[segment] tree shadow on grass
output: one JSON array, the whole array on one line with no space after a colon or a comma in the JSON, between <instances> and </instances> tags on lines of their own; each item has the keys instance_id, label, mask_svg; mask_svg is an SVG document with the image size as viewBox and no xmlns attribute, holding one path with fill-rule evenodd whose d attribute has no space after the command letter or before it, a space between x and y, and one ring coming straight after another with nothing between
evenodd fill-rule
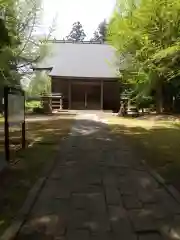
<instances>
[{"instance_id":1,"label":"tree shadow on grass","mask_svg":"<svg viewBox=\"0 0 180 240\"><path fill-rule=\"evenodd\" d=\"M153 128L149 129L143 127L139 127L123 125L111 125L112 132L119 134L125 138L133 148L135 152L141 156L150 166L154 168L165 178L167 182L173 183L174 185L180 189L180 179L179 175L180 171L180 128L179 124L174 124L167 127L163 127L157 126Z\"/></svg>"},{"instance_id":2,"label":"tree shadow on grass","mask_svg":"<svg viewBox=\"0 0 180 240\"><path fill-rule=\"evenodd\" d=\"M80 239L73 230L80 229L88 235L90 233L99 233L103 231L103 239L108 236L109 231L113 233L109 226L116 225L121 230L121 226L129 221L128 217L132 219L133 226L145 227L140 234L145 233L145 238L147 233L152 233L153 236L159 236L159 229L163 230L168 228L168 239L174 239L169 229L174 233L176 233L171 223L175 213L178 209L178 205L170 195L166 192L164 188L157 183L154 178L145 171L138 161L140 159L138 145L134 144L139 141L134 136L141 136L143 141L150 135L153 134L140 127L130 129L124 126L112 126L115 131L116 135L109 133L107 124L91 120L78 120L64 146L60 152L59 158L53 171L50 175L42 191L32 209L28 219L18 235L17 239L51 239L58 238L68 239L69 229L73 235L71 239ZM126 204L123 205L119 202L114 205L108 206L106 192L105 194L106 187L110 190L115 190L121 193L121 197L124 202L126 197L137 202L139 198L144 203L143 207L127 207ZM154 222L160 223L154 231ZM84 216L85 209L89 214ZM136 231L137 235L140 233L140 229ZM107 207L110 212L105 212ZM140 150L141 152L142 144Z\"/></svg>"},{"instance_id":3,"label":"tree shadow on grass","mask_svg":"<svg viewBox=\"0 0 180 240\"><path fill-rule=\"evenodd\" d=\"M26 197L28 192L32 186L41 175L44 168L47 164L47 167L52 164L58 152L61 147L60 141L65 137L66 137L71 128L72 123L74 119L67 118L69 119L59 119L47 121L39 122L37 123L35 122L27 124L27 130L26 134L27 140L27 146L25 150L21 150L15 151L11 149L11 161L8 168L4 169L0 176L0 234L8 225L15 215L22 204ZM21 143L21 131L18 130L10 134L11 142L19 146ZM5 148L2 147L2 153Z\"/></svg>"}]
</instances>

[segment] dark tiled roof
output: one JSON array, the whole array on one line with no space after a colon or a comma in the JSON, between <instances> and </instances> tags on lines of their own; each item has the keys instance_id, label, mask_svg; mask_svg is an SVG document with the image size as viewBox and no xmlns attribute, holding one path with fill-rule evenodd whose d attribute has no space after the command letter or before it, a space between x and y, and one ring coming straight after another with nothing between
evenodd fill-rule
<instances>
[{"instance_id":1,"label":"dark tiled roof","mask_svg":"<svg viewBox=\"0 0 180 240\"><path fill-rule=\"evenodd\" d=\"M55 41L50 44L50 52L49 56L44 59L42 63L38 64L37 68L52 68L52 71L50 73L51 76L71 77L98 78L117 78L116 57L116 52L114 48L106 44L94 43L86 42L76 43L60 41Z\"/></svg>"}]
</instances>

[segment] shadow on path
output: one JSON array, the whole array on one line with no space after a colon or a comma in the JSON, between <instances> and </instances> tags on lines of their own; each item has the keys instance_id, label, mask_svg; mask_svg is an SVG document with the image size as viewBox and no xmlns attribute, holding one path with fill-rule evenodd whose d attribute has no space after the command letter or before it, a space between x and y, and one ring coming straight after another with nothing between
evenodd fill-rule
<instances>
[{"instance_id":1,"label":"shadow on path","mask_svg":"<svg viewBox=\"0 0 180 240\"><path fill-rule=\"evenodd\" d=\"M58 156L55 168L49 177L36 202L27 220L16 239L43 239L76 240L105 240L109 239L137 240L180 239L178 233L180 224L180 206L153 177L149 174L130 148L122 136L116 136L110 133L108 126L100 121L101 116L87 115L86 116L80 115L77 120L68 139L64 143Z\"/></svg>"}]
</instances>

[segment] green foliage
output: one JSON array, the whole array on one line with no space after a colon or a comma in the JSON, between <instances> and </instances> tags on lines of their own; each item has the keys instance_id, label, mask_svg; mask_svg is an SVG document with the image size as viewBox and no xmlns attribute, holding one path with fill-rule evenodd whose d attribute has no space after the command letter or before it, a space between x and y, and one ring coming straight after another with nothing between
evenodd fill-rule
<instances>
[{"instance_id":1,"label":"green foliage","mask_svg":"<svg viewBox=\"0 0 180 240\"><path fill-rule=\"evenodd\" d=\"M28 107L29 109L38 108L39 107L40 109L41 105L41 102L39 101L26 101L25 105L27 109Z\"/></svg>"},{"instance_id":2,"label":"green foliage","mask_svg":"<svg viewBox=\"0 0 180 240\"><path fill-rule=\"evenodd\" d=\"M41 94L50 94L51 92L51 79L47 74L46 72L41 72L37 71L32 77L30 80L29 87L28 85L27 93L28 95L33 97L37 96L41 96Z\"/></svg>"},{"instance_id":3,"label":"green foliage","mask_svg":"<svg viewBox=\"0 0 180 240\"><path fill-rule=\"evenodd\" d=\"M122 78L124 82L133 86L135 92L140 96L144 96L149 95L152 90L156 90L161 88L169 81L173 81L176 77L180 75L179 65L180 61L180 0L131 0L127 1L117 0L117 6L108 28L109 41L117 50L119 56L131 56L131 60L127 64L125 71L122 74Z\"/></svg>"},{"instance_id":4,"label":"green foliage","mask_svg":"<svg viewBox=\"0 0 180 240\"><path fill-rule=\"evenodd\" d=\"M44 57L47 53L47 38L34 34L39 25L42 12L41 3L43 2L40 0L0 0L0 9L3 9L5 17L4 19L0 21L0 28L1 32L0 43L0 87L2 87L6 84L15 85L20 84L20 80L22 75L26 74L32 66L32 64L37 62L40 58Z\"/></svg>"},{"instance_id":5,"label":"green foliage","mask_svg":"<svg viewBox=\"0 0 180 240\"><path fill-rule=\"evenodd\" d=\"M67 38L67 40L79 42L77 41L83 41L86 36L86 35L83 28L81 23L78 21L79 22L75 22L72 27L72 29L70 33L66 38Z\"/></svg>"},{"instance_id":6,"label":"green foliage","mask_svg":"<svg viewBox=\"0 0 180 240\"><path fill-rule=\"evenodd\" d=\"M98 28L94 33L94 35L92 39L91 37L91 41L100 41L105 42L106 38L107 28L107 24L105 20L99 24Z\"/></svg>"},{"instance_id":7,"label":"green foliage","mask_svg":"<svg viewBox=\"0 0 180 240\"><path fill-rule=\"evenodd\" d=\"M42 109L42 106L41 101L26 101L25 104L26 111L27 113L31 113L35 110L33 109Z\"/></svg>"}]
</instances>

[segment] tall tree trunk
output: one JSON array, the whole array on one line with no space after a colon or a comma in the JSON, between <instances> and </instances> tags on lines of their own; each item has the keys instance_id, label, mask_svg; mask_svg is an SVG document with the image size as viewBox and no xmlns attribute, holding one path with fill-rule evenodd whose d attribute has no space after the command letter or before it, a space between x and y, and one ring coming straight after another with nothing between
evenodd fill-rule
<instances>
[{"instance_id":1,"label":"tall tree trunk","mask_svg":"<svg viewBox=\"0 0 180 240\"><path fill-rule=\"evenodd\" d=\"M0 113L1 115L4 111L3 99L4 95L4 90L3 92L4 89L1 85L0 90Z\"/></svg>"},{"instance_id":2,"label":"tall tree trunk","mask_svg":"<svg viewBox=\"0 0 180 240\"><path fill-rule=\"evenodd\" d=\"M159 114L163 112L163 97L162 84L159 84L156 89L156 112Z\"/></svg>"}]
</instances>

